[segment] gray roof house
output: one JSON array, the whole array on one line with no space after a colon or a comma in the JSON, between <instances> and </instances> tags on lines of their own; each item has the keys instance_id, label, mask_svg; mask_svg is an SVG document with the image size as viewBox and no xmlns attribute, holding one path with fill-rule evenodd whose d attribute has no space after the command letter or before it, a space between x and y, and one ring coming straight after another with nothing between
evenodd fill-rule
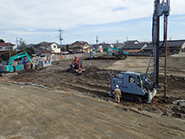
<instances>
[{"instance_id":1,"label":"gray roof house","mask_svg":"<svg viewBox=\"0 0 185 139\"><path fill-rule=\"evenodd\" d=\"M123 43L127 44L137 44L141 43L137 40L127 40L127 41Z\"/></svg>"},{"instance_id":2,"label":"gray roof house","mask_svg":"<svg viewBox=\"0 0 185 139\"><path fill-rule=\"evenodd\" d=\"M169 52L177 52L177 49L179 49L183 51L184 51L185 47L185 40L169 40L167 43L167 48ZM152 52L152 51L154 48L152 43L149 43L147 47L143 49L145 53ZM160 50L164 52L165 50L165 43L162 47L163 42L161 41L160 40L159 47L161 47Z\"/></svg>"},{"instance_id":3,"label":"gray roof house","mask_svg":"<svg viewBox=\"0 0 185 139\"><path fill-rule=\"evenodd\" d=\"M61 54L61 50L58 46L58 44L54 42L50 43L46 42L42 42L40 43L33 46L33 47L36 53L37 54L42 53L44 51L52 51L57 55Z\"/></svg>"},{"instance_id":4,"label":"gray roof house","mask_svg":"<svg viewBox=\"0 0 185 139\"><path fill-rule=\"evenodd\" d=\"M127 45L123 46L123 50L143 50L146 46L147 48L147 44L125 44Z\"/></svg>"}]
</instances>

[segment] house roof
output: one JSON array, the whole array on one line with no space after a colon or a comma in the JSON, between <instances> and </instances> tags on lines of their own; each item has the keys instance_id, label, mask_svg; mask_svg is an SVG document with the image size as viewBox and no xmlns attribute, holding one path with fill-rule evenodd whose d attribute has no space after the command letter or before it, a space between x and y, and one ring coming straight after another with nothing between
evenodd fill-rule
<instances>
[{"instance_id":1,"label":"house roof","mask_svg":"<svg viewBox=\"0 0 185 139\"><path fill-rule=\"evenodd\" d=\"M53 42L43 42L33 45L34 48L37 48L41 46L49 46L54 43L58 45L57 43Z\"/></svg>"},{"instance_id":2,"label":"house roof","mask_svg":"<svg viewBox=\"0 0 185 139\"><path fill-rule=\"evenodd\" d=\"M42 51L44 52L40 52L43 53L55 53L52 51Z\"/></svg>"},{"instance_id":3,"label":"house roof","mask_svg":"<svg viewBox=\"0 0 185 139\"><path fill-rule=\"evenodd\" d=\"M138 40L129 40L124 43L126 44L134 44L136 42L140 43L139 42Z\"/></svg>"},{"instance_id":4,"label":"house roof","mask_svg":"<svg viewBox=\"0 0 185 139\"><path fill-rule=\"evenodd\" d=\"M127 45L123 46L123 50L126 50L124 49L129 50L136 49L140 49L146 44L125 44Z\"/></svg>"},{"instance_id":5,"label":"house roof","mask_svg":"<svg viewBox=\"0 0 185 139\"><path fill-rule=\"evenodd\" d=\"M168 49L169 48L180 47L185 43L185 40L171 40L167 42ZM151 43L149 44L148 45L148 46L142 50L153 50L154 48L152 43ZM159 43L159 46L162 46L163 42L161 40ZM166 47L165 46L164 44L162 48Z\"/></svg>"},{"instance_id":6,"label":"house roof","mask_svg":"<svg viewBox=\"0 0 185 139\"><path fill-rule=\"evenodd\" d=\"M16 46L14 44L8 43L0 43L0 46Z\"/></svg>"},{"instance_id":7,"label":"house roof","mask_svg":"<svg viewBox=\"0 0 185 139\"><path fill-rule=\"evenodd\" d=\"M68 45L72 45L76 43L79 43L83 45L88 44L87 42L83 41L77 41L71 44Z\"/></svg>"}]
</instances>

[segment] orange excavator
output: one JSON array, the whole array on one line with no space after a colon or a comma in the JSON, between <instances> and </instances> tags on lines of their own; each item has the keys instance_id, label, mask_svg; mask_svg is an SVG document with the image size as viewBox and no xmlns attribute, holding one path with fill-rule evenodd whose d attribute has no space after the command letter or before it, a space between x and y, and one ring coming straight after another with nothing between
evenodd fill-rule
<instances>
[{"instance_id":1,"label":"orange excavator","mask_svg":"<svg viewBox=\"0 0 185 139\"><path fill-rule=\"evenodd\" d=\"M83 73L81 72L86 70L84 69L82 69L82 62L78 57L74 57L74 59L70 64L70 70L75 71L73 72Z\"/></svg>"}]
</instances>

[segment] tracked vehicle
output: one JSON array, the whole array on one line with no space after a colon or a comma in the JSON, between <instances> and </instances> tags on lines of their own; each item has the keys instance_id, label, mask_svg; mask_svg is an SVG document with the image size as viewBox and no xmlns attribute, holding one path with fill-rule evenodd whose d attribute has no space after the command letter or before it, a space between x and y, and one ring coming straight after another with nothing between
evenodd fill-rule
<instances>
[{"instance_id":1,"label":"tracked vehicle","mask_svg":"<svg viewBox=\"0 0 185 139\"><path fill-rule=\"evenodd\" d=\"M114 75L113 73L109 74L109 79L111 80L110 91L110 96L113 96L113 91L115 90L116 86L117 85L118 85L120 90L121 90L123 97L128 97L133 100L139 101L143 101L144 100L150 102L154 96L155 96L157 91L155 90L157 89L153 88L153 83L147 78L142 74L141 73L126 71L128 72L122 72L114 77ZM134 97L133 95L134 93Z\"/></svg>"},{"instance_id":2,"label":"tracked vehicle","mask_svg":"<svg viewBox=\"0 0 185 139\"><path fill-rule=\"evenodd\" d=\"M110 96L112 96L116 85L119 85L119 88L124 96L130 96L136 98L143 98L150 102L156 94L157 91L160 86L159 85L159 51L163 46L166 39L167 42L167 33L166 35L167 29L167 25L166 27L167 21L167 17L169 16L170 6L170 0L163 0L160 4L160 0L155 0L154 3L153 25L152 28L152 41L154 49L153 50L151 54L147 70L146 71L145 76L139 73L135 72L122 72L116 76L115 77L113 73L108 75L108 79L111 80L110 91ZM159 47L159 39L160 29L159 31L160 23L160 16L161 16L164 15L164 38L163 45ZM147 77L147 75L152 56L153 56L154 62L154 70L152 75L153 77L153 84Z\"/></svg>"}]
</instances>

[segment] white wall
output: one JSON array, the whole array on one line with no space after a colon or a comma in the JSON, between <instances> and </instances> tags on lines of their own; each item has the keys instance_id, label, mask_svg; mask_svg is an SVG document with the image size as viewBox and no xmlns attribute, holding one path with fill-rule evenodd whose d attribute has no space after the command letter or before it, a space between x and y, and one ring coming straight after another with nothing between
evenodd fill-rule
<instances>
[{"instance_id":1,"label":"white wall","mask_svg":"<svg viewBox=\"0 0 185 139\"><path fill-rule=\"evenodd\" d=\"M52 44L51 45L51 49L56 53L61 53L61 49L57 47L59 46L55 43L54 43Z\"/></svg>"}]
</instances>

